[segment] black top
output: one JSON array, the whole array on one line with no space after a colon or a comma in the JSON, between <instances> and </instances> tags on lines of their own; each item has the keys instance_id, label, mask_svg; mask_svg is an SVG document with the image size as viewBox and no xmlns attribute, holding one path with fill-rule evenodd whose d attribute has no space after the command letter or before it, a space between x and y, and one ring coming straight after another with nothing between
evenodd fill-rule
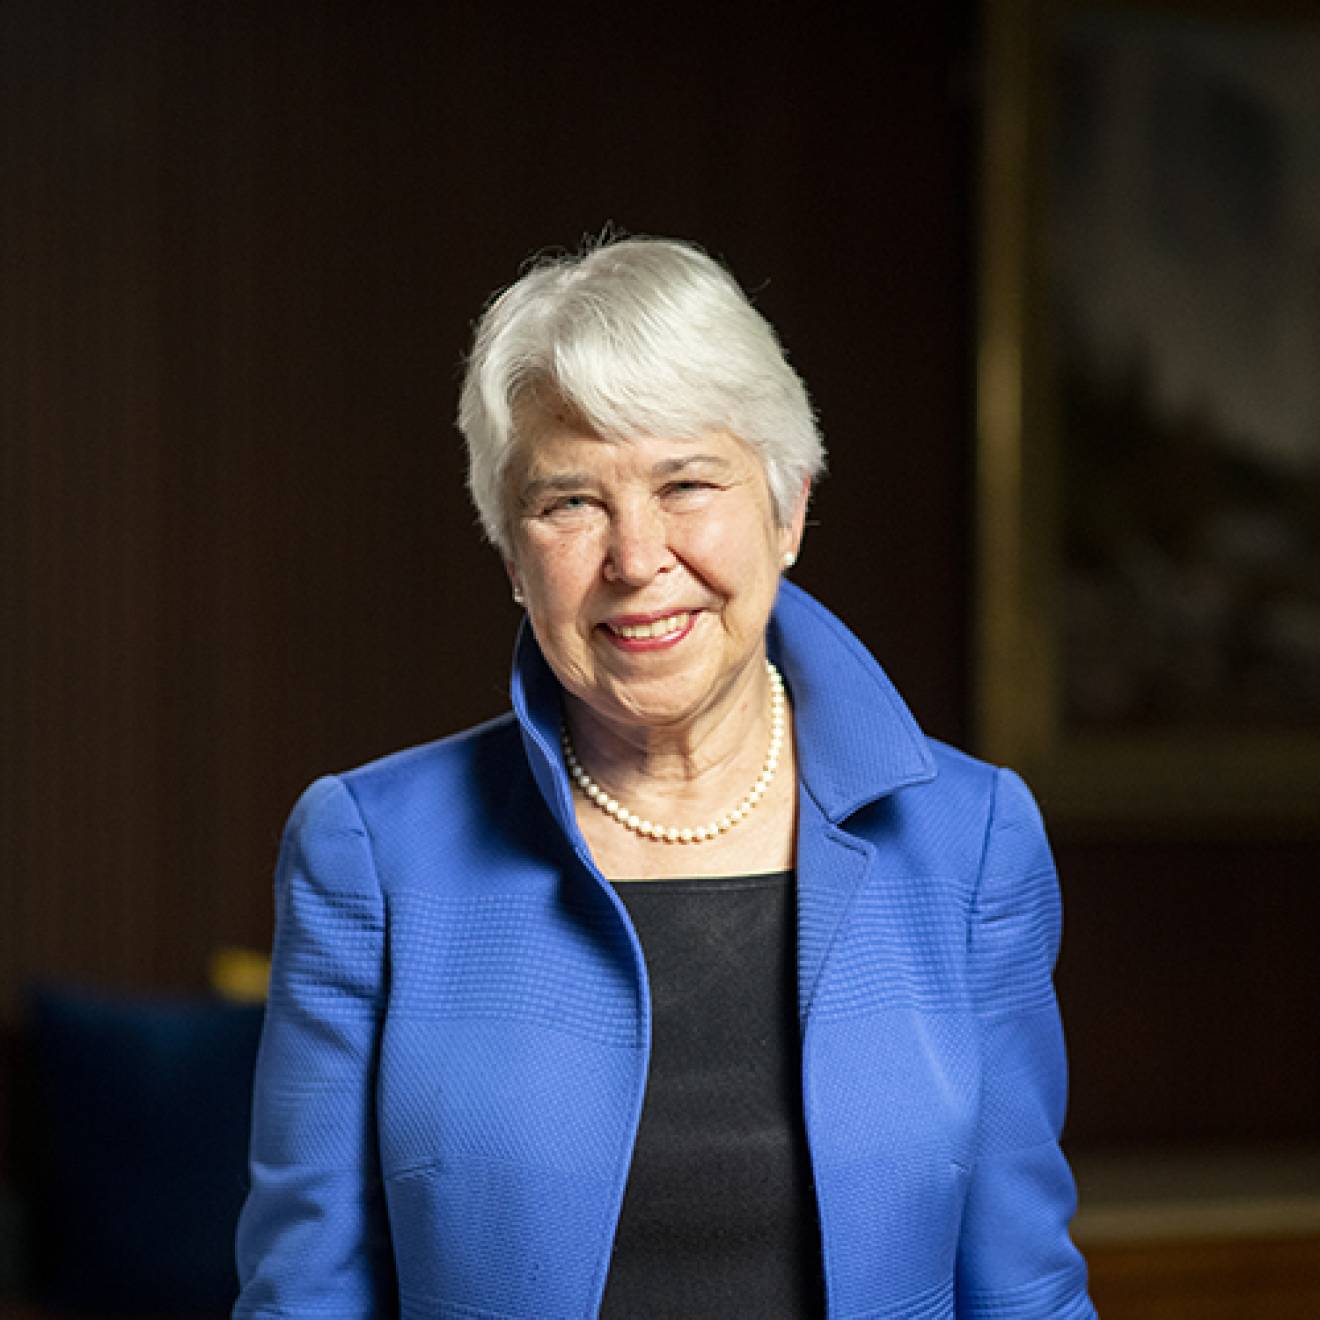
<instances>
[{"instance_id":1,"label":"black top","mask_svg":"<svg viewBox=\"0 0 1320 1320\"><path fill-rule=\"evenodd\" d=\"M618 1320L696 1320L745 1316L766 1320L796 1320L824 1316L819 1230L801 1110L801 1074L796 982L794 874L789 872L760 876L621 882L615 887L630 912L646 957L652 997L653 1045L647 1091L600 1316Z\"/></svg>"}]
</instances>

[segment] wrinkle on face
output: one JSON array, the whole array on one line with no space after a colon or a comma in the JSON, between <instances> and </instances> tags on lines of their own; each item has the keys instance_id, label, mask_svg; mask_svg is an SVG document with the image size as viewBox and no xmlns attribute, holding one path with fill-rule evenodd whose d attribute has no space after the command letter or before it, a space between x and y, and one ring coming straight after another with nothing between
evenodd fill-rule
<instances>
[{"instance_id":1,"label":"wrinkle on face","mask_svg":"<svg viewBox=\"0 0 1320 1320\"><path fill-rule=\"evenodd\" d=\"M603 439L559 416L542 416L526 432L509 471L509 498L513 516L513 551L508 570L524 596L530 622L549 664L564 688L574 732L643 749L665 743L690 757L713 730L745 721L748 708L760 709L765 629L777 591L783 555L801 539L801 511L788 528L779 526L760 457L753 448L729 433L715 431L693 438ZM609 635L608 619L671 614L695 613L692 631L671 649L630 652Z\"/></svg>"}]
</instances>

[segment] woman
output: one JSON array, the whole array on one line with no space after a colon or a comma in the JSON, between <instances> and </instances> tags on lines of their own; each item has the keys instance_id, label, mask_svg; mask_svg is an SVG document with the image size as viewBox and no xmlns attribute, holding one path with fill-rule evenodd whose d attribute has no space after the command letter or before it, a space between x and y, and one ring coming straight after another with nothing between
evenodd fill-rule
<instances>
[{"instance_id":1,"label":"woman","mask_svg":"<svg viewBox=\"0 0 1320 1320\"><path fill-rule=\"evenodd\" d=\"M241 1316L568 1317L1091 1317L1083 1265L1066 1232L1075 1194L1059 1145L1065 1062L1051 979L1059 927L1057 885L1038 814L1022 782L924 737L873 659L837 619L781 577L799 551L809 490L824 457L806 394L768 325L722 268L688 244L628 239L535 267L490 306L479 324L460 409L476 506L528 616L515 655L509 716L311 786L292 814L278 866L274 973L255 1096L251 1192L240 1228Z\"/></svg>"}]
</instances>

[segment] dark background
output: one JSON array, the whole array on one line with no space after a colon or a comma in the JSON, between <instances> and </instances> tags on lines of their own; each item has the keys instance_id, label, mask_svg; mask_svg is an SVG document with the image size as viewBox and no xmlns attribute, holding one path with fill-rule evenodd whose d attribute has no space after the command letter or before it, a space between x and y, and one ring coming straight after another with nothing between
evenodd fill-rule
<instances>
[{"instance_id":1,"label":"dark background","mask_svg":"<svg viewBox=\"0 0 1320 1320\"><path fill-rule=\"evenodd\" d=\"M7 1033L19 1027L19 988L37 978L160 992L201 990L214 948L268 943L270 875L283 816L308 780L501 711L517 611L464 496L462 447L452 424L461 354L481 303L534 249L575 243L610 220L627 230L691 237L728 261L778 328L818 405L832 457L795 578L837 610L879 655L929 733L966 745L970 737L973 409L979 38L976 8L964 0L915 5L542 7L489 5L14 0L0 8L0 987ZM1224 843L1107 838L1093 830L1085 842L1057 836L1068 923L1059 980L1074 1062L1073 1144L1269 1142L1320 1136L1320 1005L1313 969L1320 914L1314 846L1269 838Z\"/></svg>"}]
</instances>

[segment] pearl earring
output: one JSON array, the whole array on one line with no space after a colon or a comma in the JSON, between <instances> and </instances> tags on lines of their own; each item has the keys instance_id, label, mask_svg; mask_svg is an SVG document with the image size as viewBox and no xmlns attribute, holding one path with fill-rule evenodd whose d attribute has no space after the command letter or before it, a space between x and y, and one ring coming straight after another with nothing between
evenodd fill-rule
<instances>
[{"instance_id":1,"label":"pearl earring","mask_svg":"<svg viewBox=\"0 0 1320 1320\"><path fill-rule=\"evenodd\" d=\"M795 564L798 556L792 551L786 551L782 558L782 567L786 570L791 569Z\"/></svg>"},{"instance_id":2,"label":"pearl earring","mask_svg":"<svg viewBox=\"0 0 1320 1320\"><path fill-rule=\"evenodd\" d=\"M520 588L516 584L512 588L512 598L515 604L521 607L525 604L525 598Z\"/></svg>"}]
</instances>

